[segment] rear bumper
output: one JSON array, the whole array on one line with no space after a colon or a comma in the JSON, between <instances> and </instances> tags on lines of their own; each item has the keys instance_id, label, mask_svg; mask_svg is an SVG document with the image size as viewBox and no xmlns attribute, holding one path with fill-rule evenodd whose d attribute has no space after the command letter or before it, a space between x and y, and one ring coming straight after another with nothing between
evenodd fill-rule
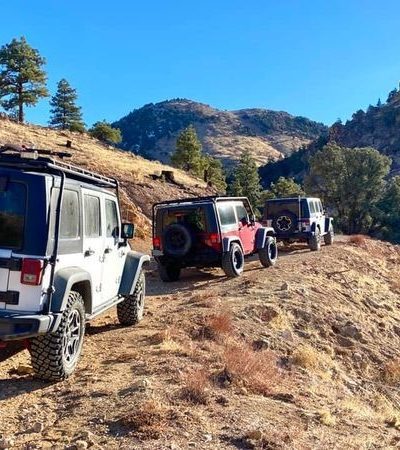
<instances>
[{"instance_id":1,"label":"rear bumper","mask_svg":"<svg viewBox=\"0 0 400 450\"><path fill-rule=\"evenodd\" d=\"M279 241L308 241L310 237L311 237L316 233L309 231L311 232L298 232L290 234L282 234L276 233L275 238Z\"/></svg>"},{"instance_id":2,"label":"rear bumper","mask_svg":"<svg viewBox=\"0 0 400 450\"><path fill-rule=\"evenodd\" d=\"M34 337L43 334L54 331L57 327L61 319L61 314L50 314L46 315L38 314L23 314L14 312L0 311L0 341L5 341L21 339Z\"/></svg>"}]
</instances>

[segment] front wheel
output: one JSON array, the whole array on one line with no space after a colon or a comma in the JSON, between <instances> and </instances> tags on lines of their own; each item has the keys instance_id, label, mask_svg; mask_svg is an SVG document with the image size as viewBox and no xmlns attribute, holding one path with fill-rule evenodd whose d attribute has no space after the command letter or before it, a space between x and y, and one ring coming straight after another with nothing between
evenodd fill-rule
<instances>
[{"instance_id":1,"label":"front wheel","mask_svg":"<svg viewBox=\"0 0 400 450\"><path fill-rule=\"evenodd\" d=\"M244 267L244 255L241 246L237 243L232 243L232 244L228 252L224 253L222 257L222 268L228 277L236 277L240 276L243 271Z\"/></svg>"},{"instance_id":2,"label":"front wheel","mask_svg":"<svg viewBox=\"0 0 400 450\"><path fill-rule=\"evenodd\" d=\"M33 369L35 374L43 380L58 381L64 380L72 374L76 367L81 353L85 328L85 311L82 296L77 292L71 291L68 298L67 305L62 315L62 319L57 331L31 339L30 351Z\"/></svg>"},{"instance_id":3,"label":"front wheel","mask_svg":"<svg viewBox=\"0 0 400 450\"><path fill-rule=\"evenodd\" d=\"M321 248L321 236L319 228L318 227L315 231L314 235L312 235L309 239L309 240L308 244L311 251L319 251Z\"/></svg>"},{"instance_id":4,"label":"front wheel","mask_svg":"<svg viewBox=\"0 0 400 450\"><path fill-rule=\"evenodd\" d=\"M263 248L259 249L258 253L261 264L265 267L270 267L275 265L277 261L278 255L278 251L277 244L275 238L268 236L264 245Z\"/></svg>"},{"instance_id":5,"label":"front wheel","mask_svg":"<svg viewBox=\"0 0 400 450\"><path fill-rule=\"evenodd\" d=\"M334 241L334 232L332 228L331 227L326 235L324 235L324 239L325 245L332 245Z\"/></svg>"},{"instance_id":6,"label":"front wheel","mask_svg":"<svg viewBox=\"0 0 400 450\"><path fill-rule=\"evenodd\" d=\"M144 314L145 296L145 276L142 270L138 278L133 294L126 296L124 300L117 305L117 313L118 319L121 325L128 326L134 325L138 323L142 319Z\"/></svg>"}]
</instances>

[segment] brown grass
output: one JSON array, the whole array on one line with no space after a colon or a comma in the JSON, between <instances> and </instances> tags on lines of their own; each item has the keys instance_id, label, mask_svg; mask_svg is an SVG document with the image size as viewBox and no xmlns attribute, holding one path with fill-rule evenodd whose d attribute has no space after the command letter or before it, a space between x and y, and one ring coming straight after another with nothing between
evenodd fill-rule
<instances>
[{"instance_id":1,"label":"brown grass","mask_svg":"<svg viewBox=\"0 0 400 450\"><path fill-rule=\"evenodd\" d=\"M331 367L333 364L331 357L325 353L317 350L313 347L307 344L305 344L300 346L293 352L292 359L293 364L308 370L313 370L313 371L326 369Z\"/></svg>"},{"instance_id":2,"label":"brown grass","mask_svg":"<svg viewBox=\"0 0 400 450\"><path fill-rule=\"evenodd\" d=\"M133 432L139 434L142 439L158 439L168 428L169 417L171 413L170 409L159 401L154 399L150 399L136 406L133 412L121 418L119 423Z\"/></svg>"},{"instance_id":3,"label":"brown grass","mask_svg":"<svg viewBox=\"0 0 400 450\"><path fill-rule=\"evenodd\" d=\"M365 247L366 241L367 239L365 235L357 234L359 235L352 235L350 236L348 241L349 243L359 247Z\"/></svg>"},{"instance_id":4,"label":"brown grass","mask_svg":"<svg viewBox=\"0 0 400 450\"><path fill-rule=\"evenodd\" d=\"M230 313L225 311L208 317L205 320L205 324L198 330L197 334L199 338L204 339L208 339L218 341L222 341L225 337L233 332L233 328L232 317Z\"/></svg>"},{"instance_id":5,"label":"brown grass","mask_svg":"<svg viewBox=\"0 0 400 450\"><path fill-rule=\"evenodd\" d=\"M384 367L383 366L382 376L384 381L391 384L396 384L400 382L400 358L396 358L386 363Z\"/></svg>"},{"instance_id":6,"label":"brown grass","mask_svg":"<svg viewBox=\"0 0 400 450\"><path fill-rule=\"evenodd\" d=\"M226 347L222 356L225 367L223 372L219 377L220 381L225 381L246 387L249 391L260 394L266 395L272 392L280 378L275 355L271 352L266 350L262 351L254 351L250 346L245 343L231 343Z\"/></svg>"},{"instance_id":7,"label":"brown grass","mask_svg":"<svg viewBox=\"0 0 400 450\"><path fill-rule=\"evenodd\" d=\"M181 397L184 399L197 404L205 404L208 402L209 392L209 375L205 369L193 369L182 376L182 379L184 386L181 392Z\"/></svg>"}]
</instances>

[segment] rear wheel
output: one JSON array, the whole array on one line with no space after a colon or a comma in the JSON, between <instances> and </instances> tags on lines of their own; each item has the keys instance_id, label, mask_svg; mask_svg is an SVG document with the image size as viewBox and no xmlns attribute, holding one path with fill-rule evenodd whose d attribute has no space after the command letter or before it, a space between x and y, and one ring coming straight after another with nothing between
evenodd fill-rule
<instances>
[{"instance_id":1,"label":"rear wheel","mask_svg":"<svg viewBox=\"0 0 400 450\"><path fill-rule=\"evenodd\" d=\"M124 301L123 301L117 305L117 313L118 319L121 324L125 326L129 326L133 325L137 323L142 319L144 314L145 294L145 276L142 270L139 275L137 283L134 291L132 295L126 296Z\"/></svg>"},{"instance_id":2,"label":"rear wheel","mask_svg":"<svg viewBox=\"0 0 400 450\"><path fill-rule=\"evenodd\" d=\"M237 243L232 243L232 244L228 252L224 253L222 257L222 268L228 277L238 277L243 272L244 266L244 255L241 246Z\"/></svg>"},{"instance_id":3,"label":"rear wheel","mask_svg":"<svg viewBox=\"0 0 400 450\"><path fill-rule=\"evenodd\" d=\"M311 251L319 251L321 248L321 238L320 229L318 228L316 228L314 235L312 235L309 239L309 240L308 244Z\"/></svg>"},{"instance_id":4,"label":"rear wheel","mask_svg":"<svg viewBox=\"0 0 400 450\"><path fill-rule=\"evenodd\" d=\"M263 248L259 249L258 253L261 264L265 267L270 267L275 265L277 260L278 255L278 251L277 244L275 238L268 236L265 243Z\"/></svg>"},{"instance_id":5,"label":"rear wheel","mask_svg":"<svg viewBox=\"0 0 400 450\"><path fill-rule=\"evenodd\" d=\"M172 264L168 266L160 263L158 263L158 270L161 280L165 282L169 282L178 281L180 277L181 268L178 266Z\"/></svg>"},{"instance_id":6,"label":"rear wheel","mask_svg":"<svg viewBox=\"0 0 400 450\"><path fill-rule=\"evenodd\" d=\"M72 374L76 367L81 353L85 328L85 312L83 300L79 292L71 291L69 295L66 308L63 313L61 322L56 332L48 334L31 339L30 349L32 364L35 373L40 379L55 381L60 381L65 379Z\"/></svg>"}]
</instances>

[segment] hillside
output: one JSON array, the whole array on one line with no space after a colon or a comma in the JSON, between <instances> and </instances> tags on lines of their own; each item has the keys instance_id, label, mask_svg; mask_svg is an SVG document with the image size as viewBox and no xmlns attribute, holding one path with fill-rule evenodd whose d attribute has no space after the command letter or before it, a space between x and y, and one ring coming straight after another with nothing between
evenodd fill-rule
<instances>
[{"instance_id":1,"label":"hillside","mask_svg":"<svg viewBox=\"0 0 400 450\"><path fill-rule=\"evenodd\" d=\"M69 449L226 449L386 449L399 447L400 399L398 387L400 380L400 249L392 245L359 237L351 242L343 240L315 254L298 245L282 255L273 269L261 269L258 260L248 262L242 278L226 279L221 270L185 271L181 282L161 284L153 267L148 274L147 312L140 326L124 329L119 326L114 311L98 319L88 329L82 358L76 374L66 382L49 384L34 380L29 372L28 352L15 349L11 358L3 351L0 366L0 445L3 449L11 442L16 449L38 448Z\"/></svg>"},{"instance_id":2,"label":"hillside","mask_svg":"<svg viewBox=\"0 0 400 450\"><path fill-rule=\"evenodd\" d=\"M64 131L58 131L42 127L30 125L20 125L5 119L0 119L0 146L7 143L22 144L35 148L41 148L65 151L66 140L72 140L72 149L67 150L73 154L68 161L97 172L118 179L122 188L122 201L124 208L126 220L131 220L136 223L139 236L143 238L149 236L150 230L151 205L155 202L172 198L210 194L213 192L202 181L195 179L180 171L153 161L149 161L143 158L103 144L89 135ZM176 183L172 183L158 178L163 170L174 171Z\"/></svg>"},{"instance_id":3,"label":"hillside","mask_svg":"<svg viewBox=\"0 0 400 450\"><path fill-rule=\"evenodd\" d=\"M194 125L202 143L204 151L223 160L224 164L228 166L237 160L243 150L248 150L252 153L259 164L264 164L269 161L279 159L286 155L290 154L326 132L327 128L323 124L317 123L303 117L295 117L285 112L278 112L261 109L247 109L235 111L222 111L204 104L184 99L176 99L154 104L148 104L139 109L133 111L112 125L121 129L123 137L122 148L152 159L158 160L167 163L175 147L177 137L182 130L190 124Z\"/></svg>"},{"instance_id":4,"label":"hillside","mask_svg":"<svg viewBox=\"0 0 400 450\"><path fill-rule=\"evenodd\" d=\"M299 151L281 160L260 167L260 174L265 187L281 176L288 176L293 177L301 181L308 168L308 157L320 149L329 141L333 141L343 146L352 148L359 147L373 147L392 159L392 174L398 174L400 170L400 91L394 90L389 94L387 102L376 106L370 106L366 111L360 110L353 114L352 119L343 124L337 122L330 128L327 136L320 138Z\"/></svg>"}]
</instances>

